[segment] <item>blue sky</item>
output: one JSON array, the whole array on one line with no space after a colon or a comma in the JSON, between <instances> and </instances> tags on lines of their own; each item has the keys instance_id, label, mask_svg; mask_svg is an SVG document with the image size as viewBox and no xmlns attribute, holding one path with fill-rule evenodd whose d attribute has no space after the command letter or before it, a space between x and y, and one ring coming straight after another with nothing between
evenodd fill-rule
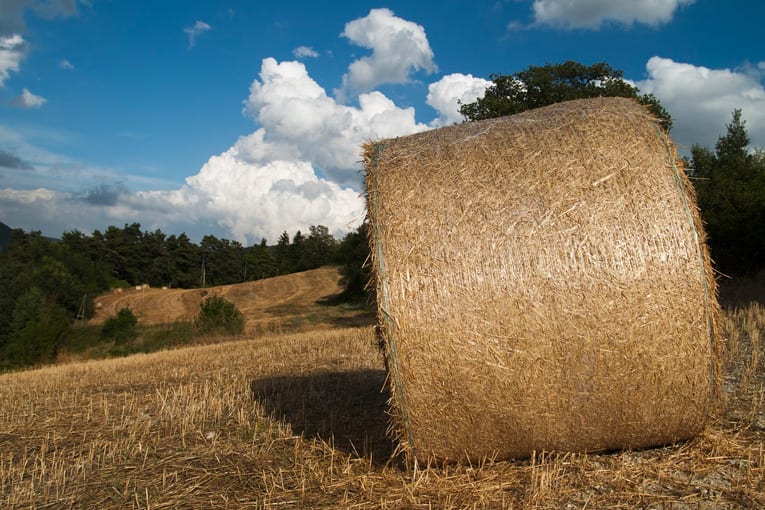
<instances>
[{"instance_id":1,"label":"blue sky","mask_svg":"<svg viewBox=\"0 0 765 510\"><path fill-rule=\"evenodd\" d=\"M734 108L741 108L755 148L765 146L765 44L761 41L765 3L757 0L536 0L474 1L464 0L367 2L248 1L0 0L0 222L53 236L74 228L86 232L136 221L145 229L175 234L185 231L195 240L208 233L250 244L322 223L339 237L363 220L359 147L367 140L408 134L460 121L456 100L471 101L482 94L491 73L515 73L529 66L573 60L588 64L606 61L645 92L654 92L674 118L673 139L681 150L695 143L713 146Z\"/></svg>"}]
</instances>

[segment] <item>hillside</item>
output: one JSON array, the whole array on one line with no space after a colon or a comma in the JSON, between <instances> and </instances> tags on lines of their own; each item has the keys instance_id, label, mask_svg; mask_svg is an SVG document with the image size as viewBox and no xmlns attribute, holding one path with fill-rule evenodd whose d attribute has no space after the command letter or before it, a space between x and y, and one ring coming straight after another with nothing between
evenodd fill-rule
<instances>
[{"instance_id":1,"label":"hillside","mask_svg":"<svg viewBox=\"0 0 765 510\"><path fill-rule=\"evenodd\" d=\"M342 291L339 269L335 267L323 267L318 269L251 282L200 289L129 288L125 290L116 290L96 298L96 312L90 323L100 324L123 308L128 306L139 318L141 324L161 324L178 321L191 321L198 314L201 302L205 297L215 295L221 296L234 303L242 312L246 319L245 332L270 331L279 328L285 324L300 322L323 322L331 312L326 302Z\"/></svg>"}]
</instances>

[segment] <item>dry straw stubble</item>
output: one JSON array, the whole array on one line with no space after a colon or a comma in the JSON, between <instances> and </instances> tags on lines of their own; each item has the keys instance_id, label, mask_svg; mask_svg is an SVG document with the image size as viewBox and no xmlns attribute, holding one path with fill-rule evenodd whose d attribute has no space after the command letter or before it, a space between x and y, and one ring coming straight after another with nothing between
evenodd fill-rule
<instances>
[{"instance_id":1,"label":"dry straw stubble","mask_svg":"<svg viewBox=\"0 0 765 510\"><path fill-rule=\"evenodd\" d=\"M379 318L389 368L394 428L403 449L420 462L526 457L537 451L587 451L660 445L692 437L703 428L712 407L718 361L715 329L718 311L715 283L694 196L671 142L645 110L634 101L619 97L567 102L504 118L464 124L365 145L366 184Z\"/></svg>"}]
</instances>

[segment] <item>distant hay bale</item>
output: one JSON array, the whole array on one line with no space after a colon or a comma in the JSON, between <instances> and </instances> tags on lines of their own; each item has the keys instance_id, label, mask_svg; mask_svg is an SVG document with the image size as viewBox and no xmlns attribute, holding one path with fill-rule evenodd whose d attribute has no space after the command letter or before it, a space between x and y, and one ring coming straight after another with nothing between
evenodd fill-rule
<instances>
[{"instance_id":1,"label":"distant hay bale","mask_svg":"<svg viewBox=\"0 0 765 510\"><path fill-rule=\"evenodd\" d=\"M389 371L393 427L403 449L419 462L515 458L550 450L587 451L655 446L686 439L701 431L713 406L719 358L715 329L719 312L714 278L693 191L670 140L644 108L628 98L604 98L566 102L513 116L462 124L364 146L370 239L378 302L378 319Z\"/></svg>"}]
</instances>

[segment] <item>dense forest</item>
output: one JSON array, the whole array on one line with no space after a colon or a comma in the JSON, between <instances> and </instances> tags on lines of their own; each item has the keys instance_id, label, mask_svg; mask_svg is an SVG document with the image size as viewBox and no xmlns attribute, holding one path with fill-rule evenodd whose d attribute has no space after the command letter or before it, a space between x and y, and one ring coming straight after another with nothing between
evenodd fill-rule
<instances>
[{"instance_id":1,"label":"dense forest","mask_svg":"<svg viewBox=\"0 0 765 510\"><path fill-rule=\"evenodd\" d=\"M349 300L364 299L364 278L361 267L367 249L364 226L337 242L324 225L311 226L307 235L299 231L291 237L284 231L275 245L268 245L265 239L259 244L247 247L238 242L207 235L197 245L184 234L169 236L159 230L143 231L137 222L122 227L110 226L103 233L97 230L88 235L76 230L64 233L59 241L43 237L40 232L27 232L0 224L0 279L3 283L3 291L0 295L0 369L54 360L59 348L66 343L74 320L92 317L95 296L111 288L145 284L175 288L197 288L245 282L317 268L324 265L341 265L346 290L342 298Z\"/></svg>"}]
</instances>

